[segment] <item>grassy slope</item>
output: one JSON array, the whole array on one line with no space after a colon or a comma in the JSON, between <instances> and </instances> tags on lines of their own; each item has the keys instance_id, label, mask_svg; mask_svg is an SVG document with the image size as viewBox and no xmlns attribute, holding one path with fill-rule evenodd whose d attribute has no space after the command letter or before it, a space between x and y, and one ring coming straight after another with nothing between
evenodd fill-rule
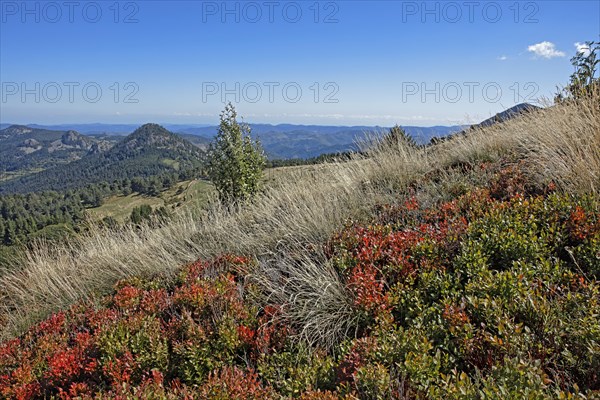
<instances>
[{"instance_id":1,"label":"grassy slope","mask_svg":"<svg viewBox=\"0 0 600 400\"><path fill-rule=\"evenodd\" d=\"M114 218L120 222L124 222L131 214L133 208L143 205L149 205L155 208L163 206L174 210L191 203L195 205L200 205L207 202L212 192L212 186L208 182L197 180L181 182L175 185L170 189L163 192L158 196L148 196L137 194L132 194L125 196L114 196L105 200L101 207L87 209L92 219L98 220L109 216Z\"/></svg>"},{"instance_id":2,"label":"grassy slope","mask_svg":"<svg viewBox=\"0 0 600 400\"><path fill-rule=\"evenodd\" d=\"M178 183L168 190L164 191L158 196L151 196L136 194L114 196L107 198L101 206L87 210L93 220L100 220L106 217L113 217L118 221L123 222L130 216L133 209L142 205L149 205L155 208L164 206L174 211L182 207L191 206L202 206L208 203L214 192L212 185L207 181L193 180ZM279 184L289 179L291 174L296 179L312 175L318 170L319 166L308 165L304 166L281 167L268 169L265 173L265 185L270 186Z\"/></svg>"},{"instance_id":3,"label":"grassy slope","mask_svg":"<svg viewBox=\"0 0 600 400\"><path fill-rule=\"evenodd\" d=\"M597 316L600 311L600 259L593 259L600 243L600 202L593 196L574 197L551 192L524 198L527 186L520 169L489 164L480 166L490 178L486 185L432 208L423 208L415 198L381 207L368 224L352 224L333 237L325 248L305 248L302 257L283 252L277 259L254 261L245 257L227 256L183 267L174 283L133 278L119 282L99 306L79 304L30 329L21 339L0 345L0 370L8 372L0 380L0 393L7 397L48 398L62 390L87 399L100 392L104 398L274 399L302 394L304 399L436 398L477 398L483 391L487 398L565 398L579 392L580 398L593 397L600 389L600 331ZM573 258L562 251L569 247Z\"/></svg>"},{"instance_id":4,"label":"grassy slope","mask_svg":"<svg viewBox=\"0 0 600 400\"><path fill-rule=\"evenodd\" d=\"M64 248L37 248L21 271L2 278L5 336L12 336L52 312L98 293L110 293L117 279L162 275L156 284L122 284L117 288L133 287L108 300L109 313L140 313L156 318L156 312L141 306L141 291L164 287L174 303L187 309L172 308L164 317L196 315L195 324L181 326L172 334L212 332L207 347L192 337L178 348L177 364L189 372L176 372L155 359L135 354L132 361L120 350L102 361L139 362L134 381L152 392L162 380L180 376L187 382L210 386L205 390L232 392L236 383L258 390L266 382L279 393L293 393L295 383L306 389L306 377L329 376L329 384L313 383L313 388L329 388L347 381L353 394L366 399L379 390L383 398L407 394L433 398L451 394L470 398L487 389L490 397L548 396L558 390L597 389L600 333L597 317L597 294L598 204L597 196L600 165L600 113L597 97L581 104L564 104L459 137L429 149L415 150L399 146L376 150L367 158L310 169L289 169L286 179L273 179L270 188L253 203L234 210L211 205L206 213L183 212L167 226L114 232L95 232ZM378 270L353 270L358 261L348 253L338 253L336 269L331 269L331 249L322 246L352 221L369 229L380 224L383 233L396 230L402 247L417 229L411 224L413 201L418 205L417 222L456 211L466 219L468 231L442 218L424 231L445 246L405 249L418 252L428 267L442 259L446 268L426 270L412 291L383 292L382 279L393 283L395 274L378 276ZM283 320L305 340L289 346L317 346L317 356L294 348L261 364L253 358L270 352L245 334ZM116 339L116 348L133 349L165 336L157 324L135 328L134 320L123 320L123 325L109 323L101 347ZM183 265L201 258L209 259L224 253L244 254L257 260L214 281L216 268L200 266L201 274L189 281L189 270L177 280L180 290L171 285ZM249 271L259 285L248 288L259 303L236 304L239 286L228 288L228 283ZM496 186L503 188L495 199L465 197L462 208L442 204ZM281 314L263 309L266 320L257 322L255 305L266 307L265 297L285 306ZM564 196L524 200L515 193L543 194L552 184ZM393 320L373 312L388 303L397 313ZM289 387L283 389L279 370L295 371ZM139 375L153 366L161 372L154 383ZM381 221L387 203L401 212ZM453 227L453 235L438 237L442 226ZM259 369L260 380L250 371L240 371L249 365ZM29 332L44 337L47 324ZM103 369L107 382L123 383ZM454 235L459 235L463 254L457 252ZM381 247L368 247L355 254L368 254ZM356 245L350 234L342 248ZM358 243L369 243L368 235L360 234ZM399 316L413 315L400 325ZM504 393L517 383L519 391ZM151 354L162 354L158 348L147 350ZM338 380L327 374L341 372ZM340 339L359 336L349 343ZM372 340L384 340L376 348ZM216 375L206 375L217 366ZM335 398L315 395L306 398ZM550 348L548 355L539 349Z\"/></svg>"}]
</instances>

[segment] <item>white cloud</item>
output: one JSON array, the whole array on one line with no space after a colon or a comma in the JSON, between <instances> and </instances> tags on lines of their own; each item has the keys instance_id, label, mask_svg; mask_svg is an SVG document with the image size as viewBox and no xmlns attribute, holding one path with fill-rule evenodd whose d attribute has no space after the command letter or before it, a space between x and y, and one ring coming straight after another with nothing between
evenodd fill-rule
<instances>
[{"instance_id":1,"label":"white cloud","mask_svg":"<svg viewBox=\"0 0 600 400\"><path fill-rule=\"evenodd\" d=\"M587 57L590 53L590 48L587 44L578 42L577 42L573 44L576 47L577 53L580 53Z\"/></svg>"},{"instance_id":2,"label":"white cloud","mask_svg":"<svg viewBox=\"0 0 600 400\"><path fill-rule=\"evenodd\" d=\"M504 55L503 55L496 58L499 59L497 60L504 61L508 59L508 57Z\"/></svg>"},{"instance_id":3,"label":"white cloud","mask_svg":"<svg viewBox=\"0 0 600 400\"><path fill-rule=\"evenodd\" d=\"M564 57L565 53L556 49L555 44L547 41L528 46L528 51L533 53L537 56L544 58L549 59L556 57Z\"/></svg>"}]
</instances>

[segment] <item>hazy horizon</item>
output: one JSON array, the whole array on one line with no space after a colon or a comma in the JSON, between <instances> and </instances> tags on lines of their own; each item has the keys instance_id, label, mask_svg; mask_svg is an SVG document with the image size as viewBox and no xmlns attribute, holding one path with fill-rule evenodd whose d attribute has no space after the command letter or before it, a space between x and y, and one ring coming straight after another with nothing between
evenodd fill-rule
<instances>
[{"instance_id":1,"label":"hazy horizon","mask_svg":"<svg viewBox=\"0 0 600 400\"><path fill-rule=\"evenodd\" d=\"M164 126L200 127L215 127L219 125L218 122L213 124L207 123L175 123L156 121L135 122L127 123L86 122L82 123L73 122L55 123L21 122L6 122L0 121L0 125L5 126L19 125L20 126L39 126L50 127L73 126L92 126L96 125L105 126L141 126L147 124L152 123ZM334 124L288 123L273 123L249 121L243 121L250 125L267 125L276 127L285 125L296 126L313 126L338 128L389 128L394 125L340 125ZM467 125L469 124L441 125L409 125L407 124L402 126L426 128L439 127L450 127Z\"/></svg>"}]
</instances>

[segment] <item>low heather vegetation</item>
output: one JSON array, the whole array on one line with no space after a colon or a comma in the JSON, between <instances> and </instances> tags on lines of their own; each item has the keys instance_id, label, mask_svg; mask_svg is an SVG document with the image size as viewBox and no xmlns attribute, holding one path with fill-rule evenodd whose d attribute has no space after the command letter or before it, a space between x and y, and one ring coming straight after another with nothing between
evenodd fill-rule
<instances>
[{"instance_id":1,"label":"low heather vegetation","mask_svg":"<svg viewBox=\"0 0 600 400\"><path fill-rule=\"evenodd\" d=\"M476 189L433 208L423 208L416 199L376 207L368 224L350 222L322 246L261 263L241 256L224 256L208 261L198 261L182 269L174 282L133 278L116 283L113 293L95 305L80 303L29 329L25 335L0 347L0 391L8 398L174 398L259 399L293 397L306 399L363 398L532 398L585 396L600 390L600 330L598 324L600 289L596 281L600 275L600 204L595 194L577 197L556 193L553 187L534 195L527 191L517 169L496 171L488 187Z\"/></svg>"}]
</instances>

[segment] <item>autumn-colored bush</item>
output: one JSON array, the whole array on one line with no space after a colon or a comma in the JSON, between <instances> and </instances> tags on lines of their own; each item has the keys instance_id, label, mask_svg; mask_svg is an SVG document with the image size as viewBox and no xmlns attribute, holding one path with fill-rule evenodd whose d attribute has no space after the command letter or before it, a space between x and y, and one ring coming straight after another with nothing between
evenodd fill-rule
<instances>
[{"instance_id":1,"label":"autumn-colored bush","mask_svg":"<svg viewBox=\"0 0 600 400\"><path fill-rule=\"evenodd\" d=\"M347 385L360 393L376 394L378 398L398 398L399 394L420 397L443 397L440 387L459 393L461 385L472 388L474 397L479 389L499 394L509 386L511 378L520 385L513 393L517 396L534 393L546 398L562 391L600 390L600 324L597 317L600 307L597 277L600 254L598 228L600 205L594 196L571 197L546 191L544 196L526 197L509 183L507 196L501 194L501 189L475 191L432 209L419 211L416 205L385 206L379 220L367 227L351 227L334 239L332 255L338 259L340 273L348 278L350 293L355 297L359 310L391 313L392 322L373 313L360 341L375 337L376 341L363 356L357 356L355 343L340 363Z\"/></svg>"},{"instance_id":2,"label":"autumn-colored bush","mask_svg":"<svg viewBox=\"0 0 600 400\"><path fill-rule=\"evenodd\" d=\"M244 283L236 276L249 261L242 258L225 257L209 262L197 262L183 269L176 284L171 287L163 287L157 282L146 282L134 279L117 283L114 294L106 299L102 308L81 304L55 315L28 331L22 338L4 343L0 349L0 394L10 398L46 398L50 396L91 396L99 392L112 396L137 396L141 392L151 392L158 383L174 393L184 392L192 385L205 385L203 393L225 393L231 389L241 398L262 398L269 389L262 389L254 373L245 370L247 362L267 353L267 349L282 347L286 331L271 332L268 325L271 315L244 301Z\"/></svg>"}]
</instances>

